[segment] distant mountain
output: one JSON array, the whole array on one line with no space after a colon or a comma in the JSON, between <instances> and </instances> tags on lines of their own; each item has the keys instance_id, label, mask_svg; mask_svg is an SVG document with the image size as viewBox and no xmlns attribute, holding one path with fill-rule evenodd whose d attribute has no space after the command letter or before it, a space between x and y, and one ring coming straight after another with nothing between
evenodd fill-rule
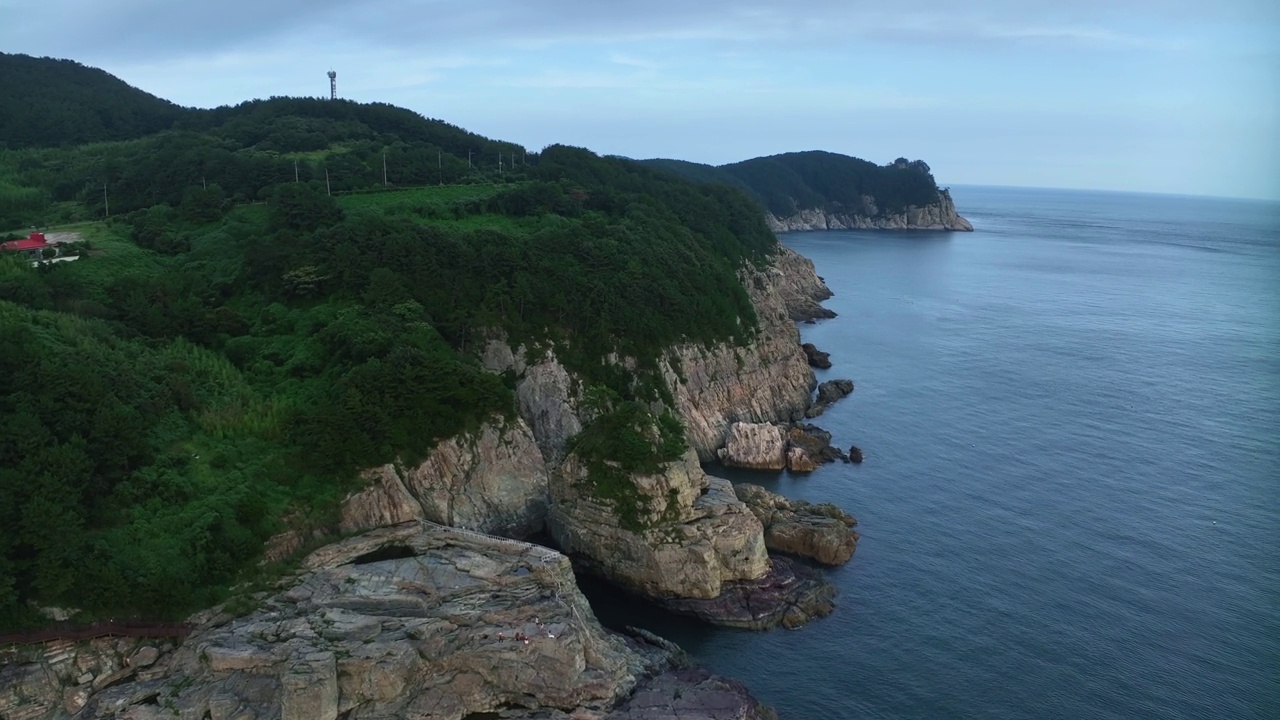
<instances>
[{"instance_id":1,"label":"distant mountain","mask_svg":"<svg viewBox=\"0 0 1280 720\"><path fill-rule=\"evenodd\" d=\"M0 145L9 149L74 145L95 142L135 139L169 128L189 110L135 88L103 70L82 65L74 61L0 53Z\"/></svg>"},{"instance_id":2,"label":"distant mountain","mask_svg":"<svg viewBox=\"0 0 1280 720\"><path fill-rule=\"evenodd\" d=\"M726 184L744 189L764 207L769 223L776 230L832 229L860 228L972 230L970 224L957 214L947 191L939 189L928 165L920 160L911 161L901 158L882 166L862 159L824 151L808 151L762 157L718 167L669 159L644 160L645 164L672 172L697 182Z\"/></svg>"}]
</instances>

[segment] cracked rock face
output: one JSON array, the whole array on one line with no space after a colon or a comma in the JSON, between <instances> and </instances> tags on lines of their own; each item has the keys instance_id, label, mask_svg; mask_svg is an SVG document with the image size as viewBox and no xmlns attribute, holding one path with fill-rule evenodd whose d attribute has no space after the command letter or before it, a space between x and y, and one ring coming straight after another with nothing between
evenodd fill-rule
<instances>
[{"instance_id":1,"label":"cracked rock face","mask_svg":"<svg viewBox=\"0 0 1280 720\"><path fill-rule=\"evenodd\" d=\"M714 460L734 422L785 422L802 418L817 380L799 348L799 332L793 320L827 316L817 302L832 295L807 259L783 246L768 267L744 275L744 282L758 318L759 334L746 346L720 345L710 348L683 346L675 349L662 371L675 399L674 409L686 425L688 440L703 462Z\"/></svg>"},{"instance_id":2,"label":"cracked rock face","mask_svg":"<svg viewBox=\"0 0 1280 720\"><path fill-rule=\"evenodd\" d=\"M365 473L371 485L345 500L340 523L341 530L347 533L396 524L418 518L508 537L527 537L543 530L549 501L548 471L531 430L521 418L507 421L495 417L474 434L443 440L420 465L408 468L388 464Z\"/></svg>"},{"instance_id":3,"label":"cracked rock face","mask_svg":"<svg viewBox=\"0 0 1280 720\"><path fill-rule=\"evenodd\" d=\"M292 587L267 600L254 613L197 631L166 661L167 677L117 686L93 696L77 718L108 717L130 711L133 717L246 717L318 720L407 717L456 719L505 707L606 710L633 688L649 662L622 638L601 629L574 583L568 559L550 549L411 523L377 531L321 549L306 560L306 571Z\"/></svg>"},{"instance_id":4,"label":"cracked rock face","mask_svg":"<svg viewBox=\"0 0 1280 720\"><path fill-rule=\"evenodd\" d=\"M765 538L767 549L812 559L827 565L839 565L848 562L856 550L858 534L853 528L857 525L856 519L831 503L812 504L804 501L792 500L771 492L760 486L747 483L734 484L734 492L760 520L765 529Z\"/></svg>"},{"instance_id":5,"label":"cracked rock face","mask_svg":"<svg viewBox=\"0 0 1280 720\"><path fill-rule=\"evenodd\" d=\"M548 525L557 544L586 570L624 588L653 600L670 597L713 598L720 594L726 582L763 577L769 567L763 541L763 529L754 515L735 497L729 482L705 475L691 450L682 460L669 464L664 474L635 478L637 490L649 500L650 510L640 516L644 529L624 528L613 505L596 497L586 482L586 470L572 454L552 480L553 506Z\"/></svg>"}]
</instances>

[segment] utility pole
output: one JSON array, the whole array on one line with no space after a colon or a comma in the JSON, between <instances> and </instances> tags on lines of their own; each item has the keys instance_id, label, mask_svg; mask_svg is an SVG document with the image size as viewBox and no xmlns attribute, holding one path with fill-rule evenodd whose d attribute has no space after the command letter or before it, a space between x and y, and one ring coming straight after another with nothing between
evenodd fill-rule
<instances>
[{"instance_id":1,"label":"utility pole","mask_svg":"<svg viewBox=\"0 0 1280 720\"><path fill-rule=\"evenodd\" d=\"M105 217L109 219L109 204L107 192L107 185L104 181L104 186L103 190L104 194L104 209Z\"/></svg>"},{"instance_id":2,"label":"utility pole","mask_svg":"<svg viewBox=\"0 0 1280 720\"><path fill-rule=\"evenodd\" d=\"M329 175L328 171L326 166L325 171L326 187L326 191L327 195L331 195Z\"/></svg>"},{"instance_id":3,"label":"utility pole","mask_svg":"<svg viewBox=\"0 0 1280 720\"><path fill-rule=\"evenodd\" d=\"M500 151L498 154L498 161L500 176L503 172L502 153Z\"/></svg>"},{"instance_id":4,"label":"utility pole","mask_svg":"<svg viewBox=\"0 0 1280 720\"><path fill-rule=\"evenodd\" d=\"M295 183L299 182L298 168L298 164L296 158L293 162L295 174Z\"/></svg>"},{"instance_id":5,"label":"utility pole","mask_svg":"<svg viewBox=\"0 0 1280 720\"><path fill-rule=\"evenodd\" d=\"M468 149L468 170L472 169L472 151Z\"/></svg>"},{"instance_id":6,"label":"utility pole","mask_svg":"<svg viewBox=\"0 0 1280 720\"><path fill-rule=\"evenodd\" d=\"M388 183L387 180L387 172L386 153L384 152L382 156L383 166L384 183L384 187L386 187Z\"/></svg>"},{"instance_id":7,"label":"utility pole","mask_svg":"<svg viewBox=\"0 0 1280 720\"><path fill-rule=\"evenodd\" d=\"M438 167L439 185L443 185L442 166L442 151L438 150Z\"/></svg>"}]
</instances>

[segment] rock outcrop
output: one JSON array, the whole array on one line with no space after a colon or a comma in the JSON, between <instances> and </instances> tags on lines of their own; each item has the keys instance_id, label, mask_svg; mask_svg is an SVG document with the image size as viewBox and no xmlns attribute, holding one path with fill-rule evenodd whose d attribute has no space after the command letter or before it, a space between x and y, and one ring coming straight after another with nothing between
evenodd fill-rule
<instances>
[{"instance_id":1,"label":"rock outcrop","mask_svg":"<svg viewBox=\"0 0 1280 720\"><path fill-rule=\"evenodd\" d=\"M814 504L803 501L791 500L771 492L760 486L747 483L736 483L734 487L735 493L760 520L765 529L765 541L768 549L812 559L827 565L838 565L848 562L855 551L858 535L854 528L857 523L856 519L831 503Z\"/></svg>"},{"instance_id":2,"label":"rock outcrop","mask_svg":"<svg viewBox=\"0 0 1280 720\"><path fill-rule=\"evenodd\" d=\"M761 578L770 570L763 540L763 529L756 517L737 499L728 481L707 476L691 451L681 461L670 463L663 474L633 478L637 494L635 517L624 519L616 505L599 497L599 492L592 488L585 466L572 454L552 480L553 504L548 527L557 545L585 569L621 587L651 599L684 598L715 598L729 582Z\"/></svg>"},{"instance_id":3,"label":"rock outcrop","mask_svg":"<svg viewBox=\"0 0 1280 720\"><path fill-rule=\"evenodd\" d=\"M550 499L547 468L532 432L522 419L506 420L496 417L475 433L442 441L423 462L408 468L388 464L365 473L370 483L365 489L345 499L339 528L346 533L391 525L417 518L508 537L527 537L543 530Z\"/></svg>"},{"instance_id":4,"label":"rock outcrop","mask_svg":"<svg viewBox=\"0 0 1280 720\"><path fill-rule=\"evenodd\" d=\"M805 414L807 419L821 415L832 404L852 393L854 389L853 381L845 379L840 379L822 382L819 386L815 400Z\"/></svg>"},{"instance_id":5,"label":"rock outcrop","mask_svg":"<svg viewBox=\"0 0 1280 720\"><path fill-rule=\"evenodd\" d=\"M832 436L830 432L811 424L793 423L786 431L787 441L790 447L802 449L808 456L818 463L830 463L838 460L847 461L847 457L843 451L831 444Z\"/></svg>"},{"instance_id":6,"label":"rock outcrop","mask_svg":"<svg viewBox=\"0 0 1280 720\"><path fill-rule=\"evenodd\" d=\"M772 423L751 423L737 422L732 425L725 441L725 446L716 452L720 462L726 466L757 470L783 470L787 465L787 442L782 429Z\"/></svg>"},{"instance_id":7,"label":"rock outcrop","mask_svg":"<svg viewBox=\"0 0 1280 720\"><path fill-rule=\"evenodd\" d=\"M948 190L942 189L939 193L937 201L921 207L911 206L901 212L883 212L877 205L873 197L864 194L860 207L832 209L811 208L802 210L791 216L782 218L766 213L766 222L774 232L864 229L901 230L973 231L973 226L970 222L958 214Z\"/></svg>"},{"instance_id":8,"label":"rock outcrop","mask_svg":"<svg viewBox=\"0 0 1280 720\"><path fill-rule=\"evenodd\" d=\"M550 549L415 522L379 530L326 547L307 558L302 573L249 614L238 618L213 613L176 651L152 654L134 641L95 641L110 648L53 655L46 649L44 662L14 663L4 667L5 718L40 718L281 718L285 720L320 720L407 717L455 720L490 712L513 718L586 717L623 720L682 718L764 720L773 716L738 683L687 667L666 642L655 644L603 630L575 586L568 558Z\"/></svg>"},{"instance_id":9,"label":"rock outcrop","mask_svg":"<svg viewBox=\"0 0 1280 720\"><path fill-rule=\"evenodd\" d=\"M804 343L801 347L807 362L812 367L822 369L828 369L832 367L829 353L819 350L816 346L811 343Z\"/></svg>"},{"instance_id":10,"label":"rock outcrop","mask_svg":"<svg viewBox=\"0 0 1280 720\"><path fill-rule=\"evenodd\" d=\"M601 720L777 720L777 714L771 709L758 703L741 682L713 675L704 669L690 668L667 672L644 682L621 707Z\"/></svg>"},{"instance_id":11,"label":"rock outcrop","mask_svg":"<svg viewBox=\"0 0 1280 720\"><path fill-rule=\"evenodd\" d=\"M117 638L109 637L77 642L59 640L36 646L10 646L0 650L0 718L42 718L67 717L81 711L96 692L131 680L151 680L164 674L152 666L173 649L175 643L162 638Z\"/></svg>"},{"instance_id":12,"label":"rock outcrop","mask_svg":"<svg viewBox=\"0 0 1280 720\"><path fill-rule=\"evenodd\" d=\"M773 259L772 267L778 271L778 277L773 281L776 292L780 295L791 320L797 322L836 317L836 313L820 304L834 295L826 285L823 279L817 275L812 261L787 247L779 245L779 251Z\"/></svg>"}]
</instances>

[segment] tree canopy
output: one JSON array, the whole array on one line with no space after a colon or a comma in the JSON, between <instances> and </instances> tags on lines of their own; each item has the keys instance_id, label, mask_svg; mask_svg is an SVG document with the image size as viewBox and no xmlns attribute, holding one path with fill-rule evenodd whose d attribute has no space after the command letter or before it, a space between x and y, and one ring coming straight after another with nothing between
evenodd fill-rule
<instances>
[{"instance_id":1,"label":"tree canopy","mask_svg":"<svg viewBox=\"0 0 1280 720\"><path fill-rule=\"evenodd\" d=\"M694 181L719 183L743 189L775 216L787 217L809 208L862 215L867 209L862 196L873 197L877 214L901 212L909 206L922 206L937 202L939 190L927 164L920 160L909 162L903 157L883 166L861 159L824 151L809 151L762 157L718 167L665 159L645 160L645 164L675 173Z\"/></svg>"}]
</instances>

